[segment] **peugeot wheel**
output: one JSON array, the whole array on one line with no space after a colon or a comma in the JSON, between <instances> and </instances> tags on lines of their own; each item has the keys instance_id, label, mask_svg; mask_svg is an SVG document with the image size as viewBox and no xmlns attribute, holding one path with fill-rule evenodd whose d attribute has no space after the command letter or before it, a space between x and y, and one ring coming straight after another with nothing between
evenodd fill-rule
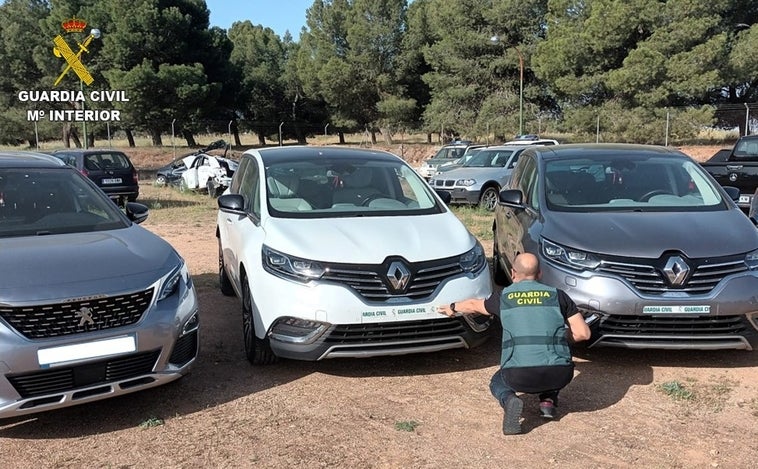
<instances>
[{"instance_id":1,"label":"peugeot wheel","mask_svg":"<svg viewBox=\"0 0 758 469\"><path fill-rule=\"evenodd\" d=\"M253 314L252 301L248 279L244 276L241 281L242 287L242 305L243 327L243 334L246 357L251 364L256 365L267 365L275 362L277 358L271 350L268 338L260 339L256 336L255 329L255 324Z\"/></svg>"},{"instance_id":2,"label":"peugeot wheel","mask_svg":"<svg viewBox=\"0 0 758 469\"><path fill-rule=\"evenodd\" d=\"M498 200L498 191L496 187L489 187L485 189L480 198L479 207L485 209L489 211L494 211L496 205Z\"/></svg>"}]
</instances>

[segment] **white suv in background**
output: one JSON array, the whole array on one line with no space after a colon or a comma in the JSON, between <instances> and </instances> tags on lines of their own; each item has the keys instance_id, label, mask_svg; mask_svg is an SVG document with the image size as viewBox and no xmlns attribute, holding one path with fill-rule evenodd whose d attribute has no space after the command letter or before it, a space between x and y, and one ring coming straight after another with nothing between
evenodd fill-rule
<instances>
[{"instance_id":1,"label":"white suv in background","mask_svg":"<svg viewBox=\"0 0 758 469\"><path fill-rule=\"evenodd\" d=\"M490 322L486 316L449 318L438 313L437 306L472 297L487 297L491 292L490 274L482 246L438 196L402 158L380 151L327 147L279 147L246 151L227 193L218 199L219 280L222 293L241 297L244 341L247 358L254 364L271 363L278 357L313 360L336 357L361 357L435 351L479 345L488 337Z\"/></svg>"}]
</instances>

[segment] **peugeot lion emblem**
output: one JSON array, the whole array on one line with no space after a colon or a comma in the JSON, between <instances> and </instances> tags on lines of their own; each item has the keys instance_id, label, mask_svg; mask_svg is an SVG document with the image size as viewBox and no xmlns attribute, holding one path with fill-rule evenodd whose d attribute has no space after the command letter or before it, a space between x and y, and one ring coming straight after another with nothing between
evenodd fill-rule
<instances>
[{"instance_id":1,"label":"peugeot lion emblem","mask_svg":"<svg viewBox=\"0 0 758 469\"><path fill-rule=\"evenodd\" d=\"M87 307L81 307L76 313L76 318L81 318L79 323L79 327L83 326L86 324L90 325L94 325L94 322L92 318L92 313L93 313L91 309Z\"/></svg>"},{"instance_id":2,"label":"peugeot lion emblem","mask_svg":"<svg viewBox=\"0 0 758 469\"><path fill-rule=\"evenodd\" d=\"M664 268L663 271L672 286L679 286L683 285L685 279L690 270L690 269L686 262L680 256L674 256L669 259Z\"/></svg>"},{"instance_id":3,"label":"peugeot lion emblem","mask_svg":"<svg viewBox=\"0 0 758 469\"><path fill-rule=\"evenodd\" d=\"M394 290L401 291L405 289L410 279L410 271L402 262L396 261L390 265L387 274L387 278Z\"/></svg>"}]
</instances>

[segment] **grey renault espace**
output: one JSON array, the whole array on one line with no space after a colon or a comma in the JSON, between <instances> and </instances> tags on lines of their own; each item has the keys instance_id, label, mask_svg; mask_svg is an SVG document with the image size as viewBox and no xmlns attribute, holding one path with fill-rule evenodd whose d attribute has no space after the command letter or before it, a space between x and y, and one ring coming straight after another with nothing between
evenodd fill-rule
<instances>
[{"instance_id":1,"label":"grey renault espace","mask_svg":"<svg viewBox=\"0 0 758 469\"><path fill-rule=\"evenodd\" d=\"M594 333L588 345L638 348L687 349L755 349L758 345L758 228L738 209L732 198L739 194L735 188L721 188L699 164L677 150L662 147L621 144L578 144L549 147L533 147L523 152L508 187L500 193L494 221L495 278L498 283L509 283L509 270L516 253L534 252L541 261L543 282L565 290L577 304Z\"/></svg>"},{"instance_id":2,"label":"grey renault espace","mask_svg":"<svg viewBox=\"0 0 758 469\"><path fill-rule=\"evenodd\" d=\"M198 350L198 301L185 262L168 243L136 224L147 218L147 207L130 201L122 212L92 181L55 157L35 153L0 152L0 344L0 419L98 400L157 386L179 378L190 370Z\"/></svg>"}]
</instances>

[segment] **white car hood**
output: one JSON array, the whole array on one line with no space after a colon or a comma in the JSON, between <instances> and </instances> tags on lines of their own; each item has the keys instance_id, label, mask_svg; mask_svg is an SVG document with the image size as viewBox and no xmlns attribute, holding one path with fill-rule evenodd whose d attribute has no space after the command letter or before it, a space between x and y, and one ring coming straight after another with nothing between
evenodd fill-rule
<instances>
[{"instance_id":1,"label":"white car hood","mask_svg":"<svg viewBox=\"0 0 758 469\"><path fill-rule=\"evenodd\" d=\"M299 219L269 218L264 225L266 245L283 253L312 260L345 263L381 263L387 256L400 256L411 262L444 258L462 254L475 246L476 240L451 211L440 214L404 216L356 217L318 219Z\"/></svg>"}]
</instances>

